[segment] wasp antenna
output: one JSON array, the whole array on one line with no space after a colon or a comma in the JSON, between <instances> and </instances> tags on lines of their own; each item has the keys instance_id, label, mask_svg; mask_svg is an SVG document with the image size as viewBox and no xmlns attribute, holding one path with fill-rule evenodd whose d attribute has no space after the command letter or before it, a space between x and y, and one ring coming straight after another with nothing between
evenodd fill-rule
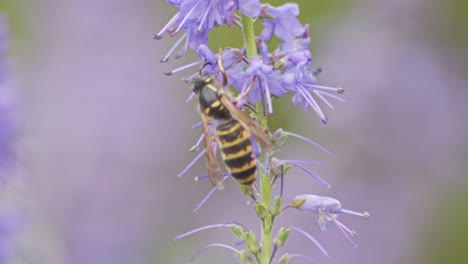
<instances>
[{"instance_id":1,"label":"wasp antenna","mask_svg":"<svg viewBox=\"0 0 468 264\"><path fill-rule=\"evenodd\" d=\"M209 62L205 62L202 66L199 71L199 75L203 75L202 72L203 69L208 65L213 65Z\"/></svg>"}]
</instances>

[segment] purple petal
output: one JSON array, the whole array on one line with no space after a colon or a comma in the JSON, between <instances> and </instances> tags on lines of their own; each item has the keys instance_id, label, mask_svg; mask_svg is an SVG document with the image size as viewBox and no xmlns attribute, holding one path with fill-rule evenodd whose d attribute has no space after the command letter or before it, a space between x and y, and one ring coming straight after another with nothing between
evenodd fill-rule
<instances>
[{"instance_id":1,"label":"purple petal","mask_svg":"<svg viewBox=\"0 0 468 264\"><path fill-rule=\"evenodd\" d=\"M245 15L250 17L255 18L259 16L261 11L261 2L258 0L239 0L239 9L241 13Z\"/></svg>"}]
</instances>

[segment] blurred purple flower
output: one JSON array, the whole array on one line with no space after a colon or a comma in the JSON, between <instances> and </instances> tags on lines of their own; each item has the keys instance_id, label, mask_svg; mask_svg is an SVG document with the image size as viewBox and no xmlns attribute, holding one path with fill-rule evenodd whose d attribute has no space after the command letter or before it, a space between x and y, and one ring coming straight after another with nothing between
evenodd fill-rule
<instances>
[{"instance_id":1,"label":"blurred purple flower","mask_svg":"<svg viewBox=\"0 0 468 264\"><path fill-rule=\"evenodd\" d=\"M6 73L6 55L8 47L8 31L6 25L5 17L3 17L1 13L0 16L0 84L4 83L6 78L5 79Z\"/></svg>"},{"instance_id":2,"label":"blurred purple flower","mask_svg":"<svg viewBox=\"0 0 468 264\"><path fill-rule=\"evenodd\" d=\"M12 146L16 131L13 117L14 97L12 94L11 90L8 89L6 73L6 60L7 40L8 32L6 28L6 23L5 18L0 15L0 179L4 177L4 175L11 166L13 159L13 155Z\"/></svg>"},{"instance_id":3,"label":"blurred purple flower","mask_svg":"<svg viewBox=\"0 0 468 264\"><path fill-rule=\"evenodd\" d=\"M1 182L4 176L11 168L13 161L13 154L12 145L16 135L16 131L13 118L11 115L12 113L12 105L11 97L3 95L1 90L5 88L1 83L0 85L0 180Z\"/></svg>"},{"instance_id":4,"label":"blurred purple flower","mask_svg":"<svg viewBox=\"0 0 468 264\"><path fill-rule=\"evenodd\" d=\"M0 214L0 264L8 263L9 258L14 254L14 246L13 241L15 234L22 225L22 220L20 216L16 213L2 211Z\"/></svg>"},{"instance_id":5,"label":"blurred purple flower","mask_svg":"<svg viewBox=\"0 0 468 264\"><path fill-rule=\"evenodd\" d=\"M7 84L6 57L8 45L8 32L6 22L6 18L0 14L0 180L3 183L5 176L11 169L13 161L13 154L12 145L16 135L15 123L12 115L15 101L11 91ZM0 263L6 263L13 252L13 242L12 244L13 235L18 227L18 218L10 214L2 211L0 214Z\"/></svg>"}]
</instances>

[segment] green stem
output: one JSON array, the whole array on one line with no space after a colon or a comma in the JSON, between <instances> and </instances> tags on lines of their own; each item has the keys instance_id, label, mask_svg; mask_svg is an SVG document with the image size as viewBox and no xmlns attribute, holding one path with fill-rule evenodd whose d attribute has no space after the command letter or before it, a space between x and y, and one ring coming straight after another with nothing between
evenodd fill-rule
<instances>
[{"instance_id":1,"label":"green stem","mask_svg":"<svg viewBox=\"0 0 468 264\"><path fill-rule=\"evenodd\" d=\"M262 222L262 247L260 260L260 264L269 264L272 252L272 228L273 220L272 216L269 212L265 217ZM261 202L268 210L271 206L271 185L270 178L265 173L261 173L260 177L261 185Z\"/></svg>"},{"instance_id":2,"label":"green stem","mask_svg":"<svg viewBox=\"0 0 468 264\"><path fill-rule=\"evenodd\" d=\"M241 21L243 29L244 44L246 48L247 57L250 58L257 55L257 52L255 40L254 27L252 18L249 17L241 14Z\"/></svg>"},{"instance_id":3,"label":"green stem","mask_svg":"<svg viewBox=\"0 0 468 264\"><path fill-rule=\"evenodd\" d=\"M273 218L269 210L267 214L262 220L261 253L259 260L260 260L260 264L269 264L272 252L272 230ZM243 29L244 42L248 59L258 55L256 46L253 22L252 18L246 16L241 14L241 21ZM271 193L272 187L270 177L262 171L260 174L260 199L258 202L262 204L267 209L271 208ZM267 118L263 111L262 102L257 102L256 107L257 115L261 122L261 128L267 128ZM264 162L264 157L263 153L259 159L261 163Z\"/></svg>"}]
</instances>

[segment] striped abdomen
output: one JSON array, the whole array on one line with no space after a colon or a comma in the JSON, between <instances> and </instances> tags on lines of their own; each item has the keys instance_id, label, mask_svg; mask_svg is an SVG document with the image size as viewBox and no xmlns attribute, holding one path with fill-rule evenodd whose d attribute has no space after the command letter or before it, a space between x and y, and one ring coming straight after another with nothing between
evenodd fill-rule
<instances>
[{"instance_id":1,"label":"striped abdomen","mask_svg":"<svg viewBox=\"0 0 468 264\"><path fill-rule=\"evenodd\" d=\"M227 167L232 176L240 183L246 185L250 185L255 181L256 175L256 159L252 153L252 143L248 132L236 119L230 119L216 127L216 133L221 150L221 153Z\"/></svg>"}]
</instances>

